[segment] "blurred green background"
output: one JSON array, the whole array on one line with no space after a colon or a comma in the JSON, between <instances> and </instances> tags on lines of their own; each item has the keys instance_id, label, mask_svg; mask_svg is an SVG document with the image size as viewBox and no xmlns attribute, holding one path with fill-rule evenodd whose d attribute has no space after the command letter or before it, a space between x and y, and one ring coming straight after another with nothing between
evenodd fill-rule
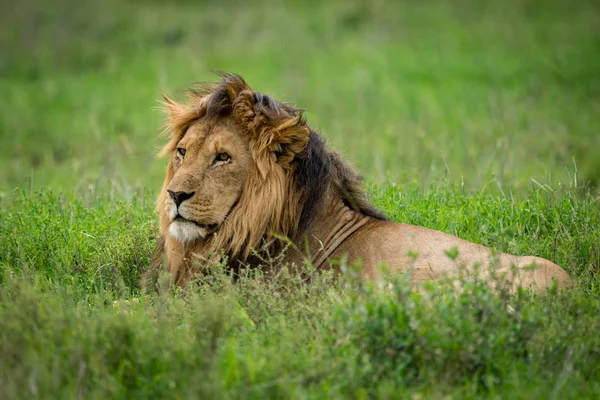
<instances>
[{"instance_id":1,"label":"blurred green background","mask_svg":"<svg viewBox=\"0 0 600 400\"><path fill-rule=\"evenodd\" d=\"M324 133L331 146L338 149L373 182L427 183L442 180L471 187L521 191L541 183L598 187L600 183L600 9L598 1L521 0L337 1L134 1L27 0L0 3L0 191L5 195L15 188L50 187L76 192L101 187L125 196L139 188L159 189L166 161L156 161L162 115L156 109L160 92L181 98L191 82L217 79L211 69L242 74L253 88L307 109L308 124Z\"/></svg>"}]
</instances>

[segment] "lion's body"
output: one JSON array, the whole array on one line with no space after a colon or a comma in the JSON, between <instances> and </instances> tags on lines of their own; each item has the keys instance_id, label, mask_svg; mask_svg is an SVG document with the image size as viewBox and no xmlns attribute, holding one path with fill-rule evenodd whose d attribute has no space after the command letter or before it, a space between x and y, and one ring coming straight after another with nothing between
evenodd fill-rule
<instances>
[{"instance_id":1,"label":"lion's body","mask_svg":"<svg viewBox=\"0 0 600 400\"><path fill-rule=\"evenodd\" d=\"M411 279L415 281L423 281L455 276L459 273L462 266L467 267L461 272L464 274L475 273L481 278L489 277L490 271L494 271L497 280L503 278L516 286L542 288L552 286L555 279L560 286L571 285L571 278L561 267L543 258L528 256L515 256L503 253L492 254L489 248L463 240L439 231L412 225L383 222L376 222L360 231L337 249L332 258L347 254L348 259L363 259L365 273L372 279L378 279L378 265L388 265L392 272L405 271L409 268L411 272ZM475 265L481 266L476 271L472 271Z\"/></svg>"},{"instance_id":2,"label":"lion's body","mask_svg":"<svg viewBox=\"0 0 600 400\"><path fill-rule=\"evenodd\" d=\"M159 251L165 254L170 270L179 284L185 284L203 261L215 254L225 255L232 267L259 264L260 258L283 255L282 261L299 265L309 262L319 269L335 265L337 260L344 259L350 264L360 261L365 278L379 279L379 265L386 265L391 273L411 272L412 279L418 281L456 276L463 267L468 271L478 264L480 273L500 272L515 286L544 288L556 282L562 286L571 284L569 276L561 267L545 259L492 253L488 248L427 228L391 222L365 200L359 177L335 152L328 152L319 135L306 126L299 110L252 91L239 76L225 75L218 85L207 85L191 93L192 104L182 105L166 99L165 103L170 114L169 127L171 140L162 153L171 155L163 188L158 200L162 241ZM283 253L286 243L285 237L295 243Z\"/></svg>"}]
</instances>

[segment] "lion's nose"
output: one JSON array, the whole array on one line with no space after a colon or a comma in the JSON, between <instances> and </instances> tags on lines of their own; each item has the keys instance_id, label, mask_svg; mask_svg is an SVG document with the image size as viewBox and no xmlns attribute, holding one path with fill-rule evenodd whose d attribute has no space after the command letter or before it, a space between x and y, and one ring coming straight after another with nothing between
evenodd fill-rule
<instances>
[{"instance_id":1,"label":"lion's nose","mask_svg":"<svg viewBox=\"0 0 600 400\"><path fill-rule=\"evenodd\" d=\"M180 192L182 191L177 192L169 190L167 190L170 196L174 202L177 207L184 201L190 198L194 195L195 192L189 192L191 193L185 192Z\"/></svg>"}]
</instances>

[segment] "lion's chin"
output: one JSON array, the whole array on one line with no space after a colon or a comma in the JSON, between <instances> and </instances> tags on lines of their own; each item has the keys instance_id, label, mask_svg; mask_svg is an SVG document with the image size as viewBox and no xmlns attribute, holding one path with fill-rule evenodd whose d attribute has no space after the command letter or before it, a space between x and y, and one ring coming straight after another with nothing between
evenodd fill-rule
<instances>
[{"instance_id":1,"label":"lion's chin","mask_svg":"<svg viewBox=\"0 0 600 400\"><path fill-rule=\"evenodd\" d=\"M169 230L169 234L176 240L184 243L188 243L200 240L206 238L208 231L206 228L201 227L194 223L189 221L181 220L176 220L171 223Z\"/></svg>"}]
</instances>

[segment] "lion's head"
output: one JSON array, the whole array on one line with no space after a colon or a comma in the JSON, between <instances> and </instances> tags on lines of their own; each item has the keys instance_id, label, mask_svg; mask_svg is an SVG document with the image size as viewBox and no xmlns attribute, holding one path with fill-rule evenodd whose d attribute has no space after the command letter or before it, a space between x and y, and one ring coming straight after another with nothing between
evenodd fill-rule
<instances>
[{"instance_id":1,"label":"lion's head","mask_svg":"<svg viewBox=\"0 0 600 400\"><path fill-rule=\"evenodd\" d=\"M168 114L167 130L171 139L160 154L170 157L163 186L157 204L160 220L161 234L167 245L178 249L210 245L213 250L221 249L231 258L246 259L252 250L283 237L295 238L306 229L315 210L322 206L320 192L324 191L331 178L331 162L322 140L307 127L302 117L302 111L290 105L279 102L252 90L240 76L222 73L222 80L216 84L203 84L189 93L190 101L183 104L165 97L163 103Z\"/></svg>"}]
</instances>

